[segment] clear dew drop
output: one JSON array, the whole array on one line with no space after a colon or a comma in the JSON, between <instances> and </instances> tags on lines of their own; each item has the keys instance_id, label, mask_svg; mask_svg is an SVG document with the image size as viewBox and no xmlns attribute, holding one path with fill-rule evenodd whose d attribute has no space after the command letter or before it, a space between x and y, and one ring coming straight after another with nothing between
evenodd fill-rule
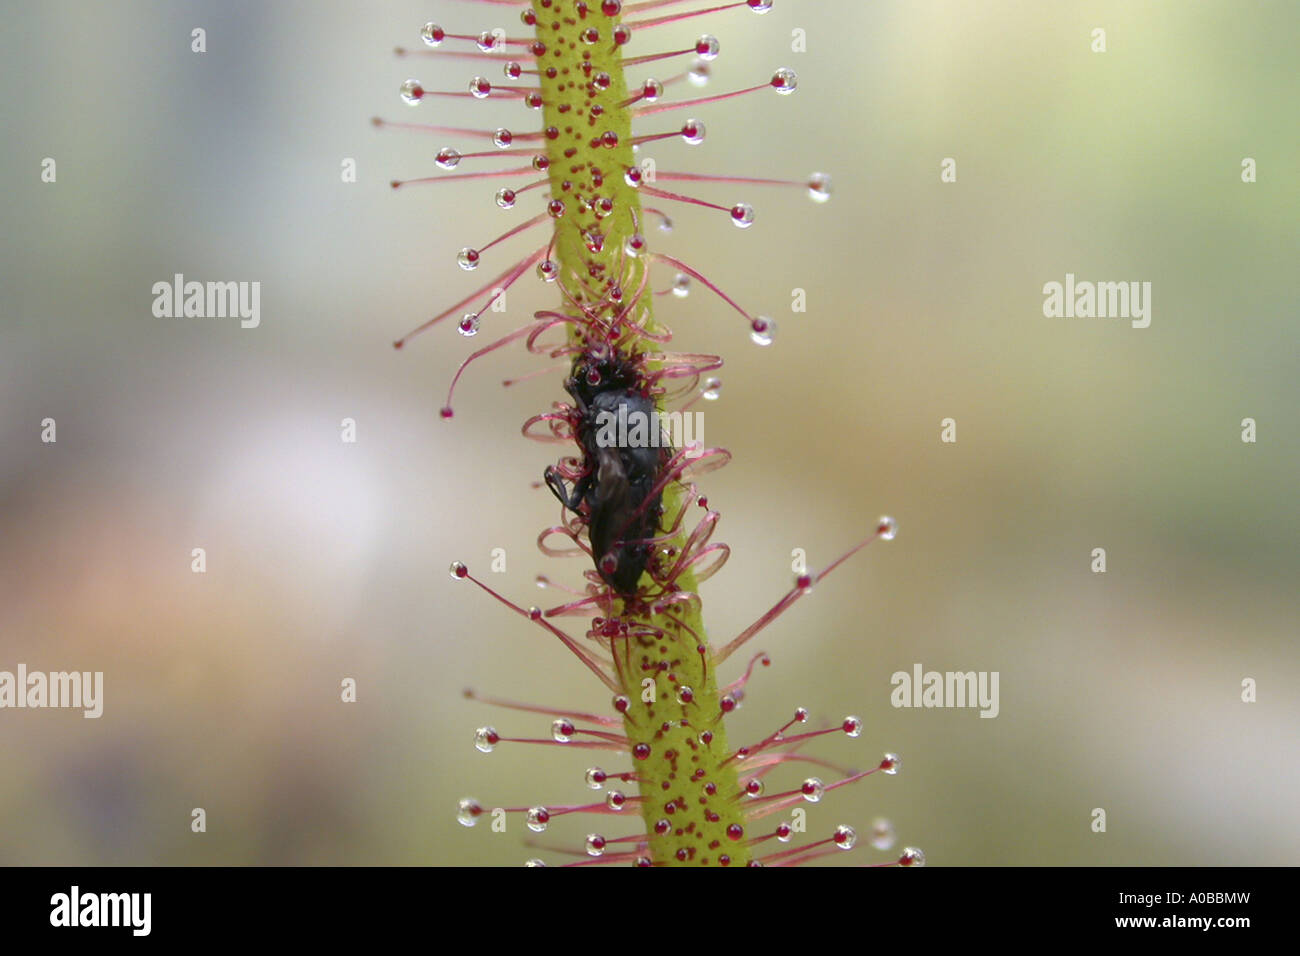
<instances>
[{"instance_id":1,"label":"clear dew drop","mask_svg":"<svg viewBox=\"0 0 1300 956\"><path fill-rule=\"evenodd\" d=\"M625 240L624 247L625 252L630 256L634 258L638 258L646 251L647 245L645 237L639 233L634 233Z\"/></svg>"},{"instance_id":2,"label":"clear dew drop","mask_svg":"<svg viewBox=\"0 0 1300 956\"><path fill-rule=\"evenodd\" d=\"M759 14L764 14L771 10L773 5L773 0L747 0L750 9Z\"/></svg>"},{"instance_id":3,"label":"clear dew drop","mask_svg":"<svg viewBox=\"0 0 1300 956\"><path fill-rule=\"evenodd\" d=\"M719 399L723 382L717 378L710 378L706 382L701 394L704 399L710 401L715 401Z\"/></svg>"},{"instance_id":4,"label":"clear dew drop","mask_svg":"<svg viewBox=\"0 0 1300 956\"><path fill-rule=\"evenodd\" d=\"M480 51L485 52L493 52L498 46L500 41L497 35L491 31L484 31L477 36L476 43Z\"/></svg>"},{"instance_id":5,"label":"clear dew drop","mask_svg":"<svg viewBox=\"0 0 1300 956\"><path fill-rule=\"evenodd\" d=\"M544 861L539 858L532 858L524 862L524 867L535 868L540 868L548 866Z\"/></svg>"},{"instance_id":6,"label":"clear dew drop","mask_svg":"<svg viewBox=\"0 0 1300 956\"><path fill-rule=\"evenodd\" d=\"M481 76L475 76L468 85L468 89L472 96L479 99L487 98L491 93L491 84L487 79Z\"/></svg>"},{"instance_id":7,"label":"clear dew drop","mask_svg":"<svg viewBox=\"0 0 1300 956\"><path fill-rule=\"evenodd\" d=\"M572 722L566 718L558 718L552 722L551 729L552 738L557 742L562 743L567 743L572 740L574 732L574 726Z\"/></svg>"},{"instance_id":8,"label":"clear dew drop","mask_svg":"<svg viewBox=\"0 0 1300 956\"><path fill-rule=\"evenodd\" d=\"M790 824L783 822L777 826L775 831L777 839L783 843L788 843L792 839L793 833L793 829Z\"/></svg>"},{"instance_id":9,"label":"clear dew drop","mask_svg":"<svg viewBox=\"0 0 1300 956\"><path fill-rule=\"evenodd\" d=\"M607 840L601 835L593 833L587 835L585 842L585 850L588 856L593 857L599 857L604 854Z\"/></svg>"},{"instance_id":10,"label":"clear dew drop","mask_svg":"<svg viewBox=\"0 0 1300 956\"><path fill-rule=\"evenodd\" d=\"M801 792L805 801L814 803L820 801L825 791L825 786L823 781L817 777L809 777L801 784Z\"/></svg>"},{"instance_id":11,"label":"clear dew drop","mask_svg":"<svg viewBox=\"0 0 1300 956\"><path fill-rule=\"evenodd\" d=\"M714 35L704 34L699 37L695 44L695 52L702 61L712 61L718 57L720 50L720 42Z\"/></svg>"},{"instance_id":12,"label":"clear dew drop","mask_svg":"<svg viewBox=\"0 0 1300 956\"><path fill-rule=\"evenodd\" d=\"M473 336L479 331L480 323L479 316L474 313L466 313L458 324L458 331L463 335L468 337Z\"/></svg>"},{"instance_id":13,"label":"clear dew drop","mask_svg":"<svg viewBox=\"0 0 1300 956\"><path fill-rule=\"evenodd\" d=\"M413 106L418 105L424 95L424 91L420 81L413 79L407 79L400 87L400 95L402 100L409 105Z\"/></svg>"},{"instance_id":14,"label":"clear dew drop","mask_svg":"<svg viewBox=\"0 0 1300 956\"><path fill-rule=\"evenodd\" d=\"M458 803L457 819L460 824L467 827L472 827L476 824L478 816L482 814L482 807L478 802L472 798L463 798Z\"/></svg>"},{"instance_id":15,"label":"clear dew drop","mask_svg":"<svg viewBox=\"0 0 1300 956\"><path fill-rule=\"evenodd\" d=\"M431 22L426 22L421 30L421 37L424 43L431 47L437 47L442 41L445 35L443 30L438 24Z\"/></svg>"},{"instance_id":16,"label":"clear dew drop","mask_svg":"<svg viewBox=\"0 0 1300 956\"><path fill-rule=\"evenodd\" d=\"M691 287L691 277L683 273L677 273L674 278L673 284L671 290L673 295L678 298L684 298L689 296Z\"/></svg>"},{"instance_id":17,"label":"clear dew drop","mask_svg":"<svg viewBox=\"0 0 1300 956\"><path fill-rule=\"evenodd\" d=\"M809 195L814 202L824 203L830 200L832 191L831 178L827 173L815 172L810 177L808 183Z\"/></svg>"},{"instance_id":18,"label":"clear dew drop","mask_svg":"<svg viewBox=\"0 0 1300 956\"><path fill-rule=\"evenodd\" d=\"M499 740L499 736L496 730L490 726L484 726L476 730L474 737L475 748L484 753L489 753L494 750Z\"/></svg>"},{"instance_id":19,"label":"clear dew drop","mask_svg":"<svg viewBox=\"0 0 1300 956\"><path fill-rule=\"evenodd\" d=\"M693 688L687 685L680 685L677 690L676 698L679 704L685 705L694 702L694 693Z\"/></svg>"},{"instance_id":20,"label":"clear dew drop","mask_svg":"<svg viewBox=\"0 0 1300 956\"><path fill-rule=\"evenodd\" d=\"M622 792L612 790L608 792L606 799L606 804L611 810L618 811L622 811L626 805L626 797Z\"/></svg>"},{"instance_id":21,"label":"clear dew drop","mask_svg":"<svg viewBox=\"0 0 1300 956\"><path fill-rule=\"evenodd\" d=\"M925 865L926 860L924 852L918 848L914 847L905 847L901 854L898 862L900 866L909 867L920 867Z\"/></svg>"},{"instance_id":22,"label":"clear dew drop","mask_svg":"<svg viewBox=\"0 0 1300 956\"><path fill-rule=\"evenodd\" d=\"M645 103L654 103L664 95L664 86L662 82L653 78L649 78L644 81L642 88L642 98Z\"/></svg>"},{"instance_id":23,"label":"clear dew drop","mask_svg":"<svg viewBox=\"0 0 1300 956\"><path fill-rule=\"evenodd\" d=\"M707 131L705 125L700 121L696 119L688 119L683 125L681 129L681 135L686 143L693 146L703 144Z\"/></svg>"},{"instance_id":24,"label":"clear dew drop","mask_svg":"<svg viewBox=\"0 0 1300 956\"><path fill-rule=\"evenodd\" d=\"M756 345L767 346L772 344L776 330L776 324L770 317L760 316L752 320L750 338Z\"/></svg>"},{"instance_id":25,"label":"clear dew drop","mask_svg":"<svg viewBox=\"0 0 1300 956\"><path fill-rule=\"evenodd\" d=\"M787 68L781 68L775 71L770 82L773 87L779 94L786 95L792 93L797 89L798 79L794 70Z\"/></svg>"},{"instance_id":26,"label":"clear dew drop","mask_svg":"<svg viewBox=\"0 0 1300 956\"><path fill-rule=\"evenodd\" d=\"M845 717L842 723L842 728L845 734L851 738L855 738L859 737L862 731L863 724L860 718L854 715L850 715Z\"/></svg>"},{"instance_id":27,"label":"clear dew drop","mask_svg":"<svg viewBox=\"0 0 1300 956\"><path fill-rule=\"evenodd\" d=\"M435 162L440 168L447 169L451 169L457 166L461 159L461 154L455 149L448 147L444 147L438 151L435 158Z\"/></svg>"},{"instance_id":28,"label":"clear dew drop","mask_svg":"<svg viewBox=\"0 0 1300 956\"><path fill-rule=\"evenodd\" d=\"M538 264L536 271L539 277L548 283L556 282L559 272L559 267L555 261L548 259Z\"/></svg>"},{"instance_id":29,"label":"clear dew drop","mask_svg":"<svg viewBox=\"0 0 1300 956\"><path fill-rule=\"evenodd\" d=\"M880 770L889 775L896 775L901 769L901 758L895 753L886 753L884 756L880 765Z\"/></svg>"},{"instance_id":30,"label":"clear dew drop","mask_svg":"<svg viewBox=\"0 0 1300 956\"><path fill-rule=\"evenodd\" d=\"M881 539L887 541L892 541L896 537L897 531L897 524L894 518L887 516L883 516L878 520L877 533Z\"/></svg>"},{"instance_id":31,"label":"clear dew drop","mask_svg":"<svg viewBox=\"0 0 1300 956\"><path fill-rule=\"evenodd\" d=\"M687 74L688 80L692 86L699 88L706 86L711 78L711 68L707 62L702 59L696 59Z\"/></svg>"},{"instance_id":32,"label":"clear dew drop","mask_svg":"<svg viewBox=\"0 0 1300 956\"><path fill-rule=\"evenodd\" d=\"M535 807L529 808L526 814L526 824L531 831L538 832L544 832L548 825L550 817L549 811L544 807Z\"/></svg>"},{"instance_id":33,"label":"clear dew drop","mask_svg":"<svg viewBox=\"0 0 1300 956\"><path fill-rule=\"evenodd\" d=\"M516 204L516 194L514 190L507 188L502 188L496 192L494 199L499 208L510 209Z\"/></svg>"},{"instance_id":34,"label":"clear dew drop","mask_svg":"<svg viewBox=\"0 0 1300 956\"><path fill-rule=\"evenodd\" d=\"M468 573L467 567L462 562L456 561L449 564L449 573L452 578L458 580L465 578Z\"/></svg>"},{"instance_id":35,"label":"clear dew drop","mask_svg":"<svg viewBox=\"0 0 1300 956\"><path fill-rule=\"evenodd\" d=\"M586 771L584 775L585 782L590 789L594 790L598 790L602 789L607 778L606 772L601 768L597 766L593 766Z\"/></svg>"},{"instance_id":36,"label":"clear dew drop","mask_svg":"<svg viewBox=\"0 0 1300 956\"><path fill-rule=\"evenodd\" d=\"M871 841L872 847L878 850L885 851L892 849L896 841L896 834L893 824L885 818L877 818L872 822Z\"/></svg>"},{"instance_id":37,"label":"clear dew drop","mask_svg":"<svg viewBox=\"0 0 1300 956\"><path fill-rule=\"evenodd\" d=\"M503 74L509 79L519 79L523 73L522 64L516 61L507 61L503 67Z\"/></svg>"},{"instance_id":38,"label":"clear dew drop","mask_svg":"<svg viewBox=\"0 0 1300 956\"><path fill-rule=\"evenodd\" d=\"M752 206L745 203L739 203L731 208L730 213L732 223L739 228L747 228L752 225L755 219L755 214Z\"/></svg>"},{"instance_id":39,"label":"clear dew drop","mask_svg":"<svg viewBox=\"0 0 1300 956\"><path fill-rule=\"evenodd\" d=\"M503 128L497 128L493 134L493 142L496 147L503 149L510 147L513 142L513 135L510 130Z\"/></svg>"},{"instance_id":40,"label":"clear dew drop","mask_svg":"<svg viewBox=\"0 0 1300 956\"><path fill-rule=\"evenodd\" d=\"M836 828L833 838L835 844L839 849L846 850L850 850L854 848L857 842L857 833L853 828L847 825L840 825Z\"/></svg>"},{"instance_id":41,"label":"clear dew drop","mask_svg":"<svg viewBox=\"0 0 1300 956\"><path fill-rule=\"evenodd\" d=\"M456 260L461 269L468 271L472 271L478 267L480 255L478 251L467 246L458 252Z\"/></svg>"}]
</instances>

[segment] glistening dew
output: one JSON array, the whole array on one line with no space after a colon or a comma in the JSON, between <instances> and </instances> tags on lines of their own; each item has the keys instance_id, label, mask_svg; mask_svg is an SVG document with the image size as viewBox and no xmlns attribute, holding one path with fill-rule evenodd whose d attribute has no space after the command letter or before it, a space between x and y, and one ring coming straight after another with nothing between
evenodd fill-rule
<instances>
[{"instance_id":1,"label":"glistening dew","mask_svg":"<svg viewBox=\"0 0 1300 956\"><path fill-rule=\"evenodd\" d=\"M643 152L651 143L702 145L707 129L699 118L667 123L663 114L695 110L743 96L793 94L799 83L793 70L780 66L745 88L708 95L676 95L706 85L722 43L710 33L674 50L655 42L663 27L701 17L771 10L771 0L700 5L692 0L534 0L465 2L491 16L516 10L524 30L451 30L430 21L420 32L424 48L397 51L402 58L449 57L469 63L471 74L462 90L438 91L410 78L399 89L403 102L436 113L448 99L509 100L526 115L514 125L470 127L375 120L375 125L443 136L430 177L392 182L394 188L483 181L500 210L537 210L493 238L478 238L455 257L465 272L491 265L492 278L397 341L399 349L415 335L452 319L461 336L476 336L493 321L495 303L528 274L551 286L552 304L467 356L453 378L441 416L452 420L455 383L477 358L516 342L560 369L568 399L526 421L525 436L562 447L560 458L541 476L558 501L559 517L538 538L544 554L585 559L584 583L555 607L527 607L487 586L459 561L450 566L453 580L467 581L565 647L611 694L609 715L465 695L490 706L554 718L547 737L507 736L488 725L474 733L474 746L487 754L508 743L610 752L610 769L592 765L584 780L597 799L498 808L540 834L557 817L582 814L593 828L580 847L555 849L571 865L790 865L854 849L859 837L850 825L803 837L803 806L875 773L896 774L901 761L891 752L860 771L800 753L805 742L828 734L860 738L863 722L852 715L813 730L802 707L764 738L736 748L728 743L725 717L740 707L755 667L771 663L766 653L753 654L741 676L719 684L719 672L735 654L849 557L874 540L894 538L895 521L881 517L864 539L818 574L806 573L747 629L718 647L707 640L697 585L723 567L730 549L713 539L720 517L695 481L731 458L726 449L691 440L679 447L595 440L599 414L650 416L719 398L718 356L667 351L672 334L654 315L655 300L682 297L697 283L740 317L752 342L766 347L774 341L776 322L738 302L695 267L660 249L650 236L671 226L668 204L705 207L745 230L757 216L747 198L712 194L777 186L805 190L819 204L831 197L831 179L822 172L795 179L660 170ZM468 797L459 806L459 820L470 827L491 811ZM877 820L869 842L880 851L893 846L892 827ZM908 847L880 865L920 865L924 854ZM817 773L778 787L767 780L803 766ZM531 252L506 257L502 248L516 238L532 237Z\"/></svg>"}]
</instances>

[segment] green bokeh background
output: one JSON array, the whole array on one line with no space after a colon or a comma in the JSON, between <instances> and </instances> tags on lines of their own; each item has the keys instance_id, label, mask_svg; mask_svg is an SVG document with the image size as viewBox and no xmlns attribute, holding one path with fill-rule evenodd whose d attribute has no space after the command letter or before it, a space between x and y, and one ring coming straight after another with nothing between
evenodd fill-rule
<instances>
[{"instance_id":1,"label":"green bokeh background","mask_svg":"<svg viewBox=\"0 0 1300 956\"><path fill-rule=\"evenodd\" d=\"M1300 846L1297 445L1297 6L1293 3L781 2L764 18L741 10L639 34L631 54L682 47L706 28L723 41L710 92L759 83L781 64L800 72L796 96L760 95L692 110L710 129L705 145L656 144L659 168L799 177L819 168L835 175L834 202L814 207L801 193L722 185L694 190L718 202L752 201L759 221L743 234L706 210L675 210L676 231L653 240L781 324L771 349L753 347L740 320L702 292L657 300L679 348L723 354L723 399L706 407L706 438L733 451L734 463L703 481L734 556L702 590L714 640L734 636L790 586L792 548L822 566L889 512L901 525L897 541L873 544L761 637L775 663L756 677L731 735L760 739L802 704L827 721L859 713L863 737L822 741L808 752L859 766L898 750L904 773L872 778L809 809L813 834L885 816L935 864L1288 864ZM69 711L0 711L0 862L12 864L285 863L515 864L531 855L517 818L506 835L456 825L455 799L472 793L490 807L586 801L584 752L504 747L487 757L471 747L473 727L490 722L508 736L545 736L548 720L464 701L461 688L582 710L607 708L607 694L557 643L445 574L453 558L487 574L491 548L505 548L509 564L490 583L523 604L542 602L537 573L576 585L584 565L543 559L533 543L557 507L535 483L553 450L519 438L520 423L561 396L557 373L505 391L499 381L545 364L510 347L465 377L453 424L436 416L455 366L477 344L443 328L397 354L389 341L473 288L453 256L533 214L492 205L498 182L391 192L389 178L429 175L445 137L374 131L369 117L527 130L537 117L515 102L438 101L408 110L395 95L406 76L458 90L476 68L466 60L395 60L430 17L457 33L518 24L510 11L456 3L8 3L0 48L4 228L0 296L0 668L104 670L106 714L96 722ZM150 286L175 274L262 283L262 324L152 317ZM889 676L918 662L931 669L1000 671L1001 714L891 708ZM1065 276L1153 283L1153 323L1043 318L1041 286ZM501 333L557 300L531 279L484 326ZM588 825L569 818L535 842L575 849ZM522 239L481 270L493 273L530 247ZM190 573L191 548L207 548L208 573ZM358 680L358 703L339 703L342 678ZM190 808L207 810L208 833L190 833ZM208 53L189 52L191 28L206 28ZM647 119L643 131L671 129L683 113ZM1108 573L1090 573L1092 548L1107 548ZM39 442L44 417L58 420L58 444ZM1258 420L1258 443L1239 441L1242 418ZM357 444L339 442L343 417L357 419ZM942 158L957 159L958 182L939 182ZM958 421L957 444L938 441L944 417ZM1239 181L1244 156L1257 159L1258 183ZM359 183L339 181L344 157L357 160ZM808 312L789 313L794 287L807 290ZM1090 832L1092 808L1107 809L1107 833ZM45 156L57 159L57 184L39 181ZM1258 703L1239 702L1245 677L1258 681ZM1090 52L1092 28L1107 30L1107 53ZM600 824L609 837L635 829L631 819ZM790 51L793 29L807 31L807 53Z\"/></svg>"}]
</instances>

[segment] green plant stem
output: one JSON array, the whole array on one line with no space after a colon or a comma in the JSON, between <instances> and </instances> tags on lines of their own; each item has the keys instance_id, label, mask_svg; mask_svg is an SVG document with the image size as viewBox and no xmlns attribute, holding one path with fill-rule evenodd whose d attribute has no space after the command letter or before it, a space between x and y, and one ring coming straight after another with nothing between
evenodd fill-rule
<instances>
[{"instance_id":1,"label":"green plant stem","mask_svg":"<svg viewBox=\"0 0 1300 956\"><path fill-rule=\"evenodd\" d=\"M637 775L651 858L655 865L745 865L750 858L745 835L737 839L735 827L744 825L736 762L730 757L717 685L698 600L673 604L671 611L616 607L634 633L659 635L609 639L629 704L624 725L631 744L649 744L650 756L632 761ZM564 214L555 221L554 258L560 266L560 281L579 303L597 303L615 281L630 295L640 286L647 265L644 259L623 254L625 241L635 232L646 232L638 192L624 180L625 170L635 165L627 87L620 50L610 38L617 19L600 14L600 0L588 0L586 18L578 16L576 0L554 0L548 8L533 0L537 37L547 48L538 60L545 126L559 130L559 137L546 140L551 197L564 203ZM663 492L664 515L676 515L686 493L675 481ZM637 300L648 328L654 329L649 293ZM677 580L678 589L695 592L695 577L687 572ZM600 32L599 41L588 45L581 34L592 26ZM685 521L674 543L680 553L689 529ZM597 215L597 199L611 200L609 215ZM600 137L610 130L619 138L611 149ZM572 341L580 345L582 323L573 324ZM688 704L681 701L681 688L689 687L694 697ZM603 247L594 252L591 236L603 236ZM660 819L669 823L665 833L655 832ZM604 108L593 117L592 105Z\"/></svg>"}]
</instances>

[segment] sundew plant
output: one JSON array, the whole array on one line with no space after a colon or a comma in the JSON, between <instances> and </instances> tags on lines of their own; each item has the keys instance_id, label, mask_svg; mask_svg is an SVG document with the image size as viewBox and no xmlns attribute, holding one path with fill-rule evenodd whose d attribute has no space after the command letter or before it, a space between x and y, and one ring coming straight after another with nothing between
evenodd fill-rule
<instances>
[{"instance_id":1,"label":"sundew plant","mask_svg":"<svg viewBox=\"0 0 1300 956\"><path fill-rule=\"evenodd\" d=\"M396 343L402 349L416 334L447 325L482 346L467 356L451 381L441 417L454 424L454 385L479 357L505 347L525 348L557 382L556 401L523 424L524 436L556 446L557 458L538 479L554 495L555 520L537 538L544 554L569 560L574 583L552 607L529 607L490 587L461 561L449 573L556 642L609 691L609 713L574 712L556 702L520 703L466 693L482 705L551 719L549 735L508 736L489 724L476 729L473 744L484 753L515 745L580 748L598 758L569 794L541 794L531 806L499 807L466 797L457 810L466 827L517 816L536 834L562 815L581 814L590 822L584 843L527 862L656 866L793 865L828 856L857 861L858 832L847 822L826 833L808 832L803 807L874 774L897 774L900 757L888 752L863 769L806 755L803 744L826 734L861 738L864 723L852 714L818 726L805 708L777 718L772 732L758 740L729 740L726 717L739 707L754 669L771 663L753 640L832 571L872 541L895 537L893 518L867 519L863 538L820 572L806 571L741 633L710 641L698 585L723 566L730 549L714 538L721 516L697 481L731 459L727 450L697 440L690 426L696 407L719 397L719 356L671 351L665 312L687 293L708 295L760 347L773 343L777 324L707 278L707 263L688 263L657 247L675 205L706 207L744 231L757 215L745 196L769 188L797 188L821 204L831 197L830 175L758 168L752 175L676 173L648 155L652 144L673 140L699 147L707 133L694 108L743 96L791 96L799 87L795 71L774 63L741 90L709 91L710 67L723 43L708 31L678 50L664 48L659 27L686 22L721 31L727 18L767 13L774 0L700 3L696 0L458 0L419 30L422 43L396 52L415 69L420 57L452 57L467 64L465 87L438 91L411 77L399 95L425 122L376 118L375 126L440 137L430 177L392 182L395 189L456 183L491 191L497 207L524 211L514 226L457 253L461 269L492 276ZM438 122L448 98L513 100L524 115L505 126L461 127ZM521 279L541 281L550 301L520 327L498 327L494 304ZM920 866L925 856L912 846L894 852L891 828L882 821L871 825L872 865ZM531 252L506 256L507 241L527 238Z\"/></svg>"}]
</instances>

